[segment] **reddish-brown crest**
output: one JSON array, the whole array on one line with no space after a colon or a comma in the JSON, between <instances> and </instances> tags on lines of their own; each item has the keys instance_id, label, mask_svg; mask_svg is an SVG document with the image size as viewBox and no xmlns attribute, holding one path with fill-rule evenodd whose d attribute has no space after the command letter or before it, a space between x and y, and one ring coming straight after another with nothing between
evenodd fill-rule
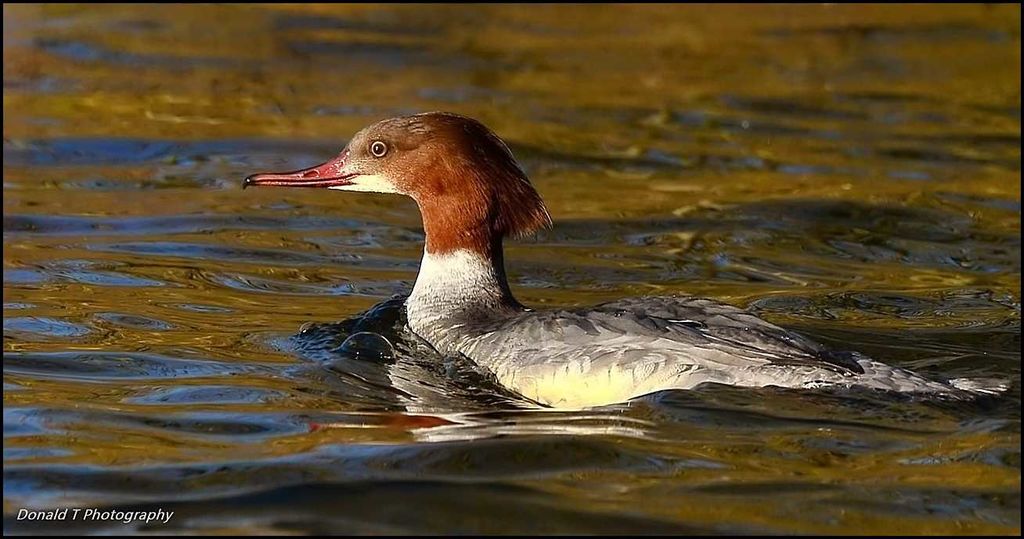
<instances>
[{"instance_id":1,"label":"reddish-brown crest","mask_svg":"<svg viewBox=\"0 0 1024 539\"><path fill-rule=\"evenodd\" d=\"M542 200L504 142L477 120L449 113L426 113L392 120L385 133L407 139L398 141L395 146L409 149L408 159L397 159L395 163L404 169L396 174L401 189L411 195L419 203L427 236L427 252L440 254L458 249L469 249L491 256L503 237L523 237L552 224Z\"/></svg>"}]
</instances>

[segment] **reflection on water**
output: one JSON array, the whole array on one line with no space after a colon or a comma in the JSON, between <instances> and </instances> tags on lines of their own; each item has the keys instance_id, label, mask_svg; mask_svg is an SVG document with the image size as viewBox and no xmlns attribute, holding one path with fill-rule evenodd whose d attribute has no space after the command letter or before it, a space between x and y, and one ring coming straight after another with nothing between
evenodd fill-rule
<instances>
[{"instance_id":1,"label":"reflection on water","mask_svg":"<svg viewBox=\"0 0 1024 539\"><path fill-rule=\"evenodd\" d=\"M1020 529L1020 6L306 6L4 6L4 495L5 531L576 533L598 532L1014 533ZM404 330L399 298L414 280L424 237L413 203L396 198L299 190L239 191L239 180L249 172L305 167L335 153L363 125L386 116L438 108L478 117L506 138L551 208L557 226L507 249L513 286L526 303L567 307L644 294L685 293L718 297L823 341L938 377L993 377L1013 380L1007 395L971 403L933 402L874 394L707 387L583 412L542 410L507 393L471 363L438 357ZM26 523L14 519L18 509L72 506L175 510L169 526L96 522Z\"/></svg>"}]
</instances>

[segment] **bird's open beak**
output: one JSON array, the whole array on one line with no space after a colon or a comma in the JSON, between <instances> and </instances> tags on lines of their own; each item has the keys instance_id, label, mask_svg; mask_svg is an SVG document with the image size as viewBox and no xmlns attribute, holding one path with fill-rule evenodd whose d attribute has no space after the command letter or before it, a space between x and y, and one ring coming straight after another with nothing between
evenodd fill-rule
<instances>
[{"instance_id":1,"label":"bird's open beak","mask_svg":"<svg viewBox=\"0 0 1024 539\"><path fill-rule=\"evenodd\" d=\"M309 168L290 172L278 173L261 173L248 176L243 183L243 189L250 186L316 187L323 188L351 185L353 178L360 174L346 170L347 149L337 157L322 164Z\"/></svg>"}]
</instances>

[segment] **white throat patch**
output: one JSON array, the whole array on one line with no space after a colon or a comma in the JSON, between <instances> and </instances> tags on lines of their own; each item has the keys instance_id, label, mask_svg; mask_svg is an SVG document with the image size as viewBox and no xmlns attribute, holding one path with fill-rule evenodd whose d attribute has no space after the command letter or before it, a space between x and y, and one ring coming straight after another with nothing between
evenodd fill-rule
<instances>
[{"instance_id":1,"label":"white throat patch","mask_svg":"<svg viewBox=\"0 0 1024 539\"><path fill-rule=\"evenodd\" d=\"M369 175L360 175L353 177L351 185L337 186L328 187L332 190L362 192L400 194L390 181L379 175L367 174Z\"/></svg>"}]
</instances>

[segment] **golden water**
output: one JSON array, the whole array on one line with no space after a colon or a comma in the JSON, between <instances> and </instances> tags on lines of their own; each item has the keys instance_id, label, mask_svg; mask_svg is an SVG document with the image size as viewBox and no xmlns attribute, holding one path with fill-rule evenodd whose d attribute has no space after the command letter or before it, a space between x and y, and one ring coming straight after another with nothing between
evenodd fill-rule
<instances>
[{"instance_id":1,"label":"golden water","mask_svg":"<svg viewBox=\"0 0 1024 539\"><path fill-rule=\"evenodd\" d=\"M279 532L703 532L1020 534L1020 6L269 6L4 6L4 530ZM414 204L386 196L302 190L240 190L240 178L255 171L292 169L324 161L364 124L388 116L439 108L478 117L508 141L553 212L555 228L508 248L509 269L517 296L530 305L583 305L637 294L691 293L737 304L836 347L854 349L935 377L1000 377L1013 383L1006 396L977 403L940 403L884 396L710 387L587 412L535 412L475 400L462 379L448 380L466 395L403 405L398 391L375 381L382 366L353 360L331 370L310 359L292 337L304 323L343 321L411 286L421 251L422 233ZM13 519L19 507L164 508L178 512L168 527L93 522L29 524Z\"/></svg>"}]
</instances>

